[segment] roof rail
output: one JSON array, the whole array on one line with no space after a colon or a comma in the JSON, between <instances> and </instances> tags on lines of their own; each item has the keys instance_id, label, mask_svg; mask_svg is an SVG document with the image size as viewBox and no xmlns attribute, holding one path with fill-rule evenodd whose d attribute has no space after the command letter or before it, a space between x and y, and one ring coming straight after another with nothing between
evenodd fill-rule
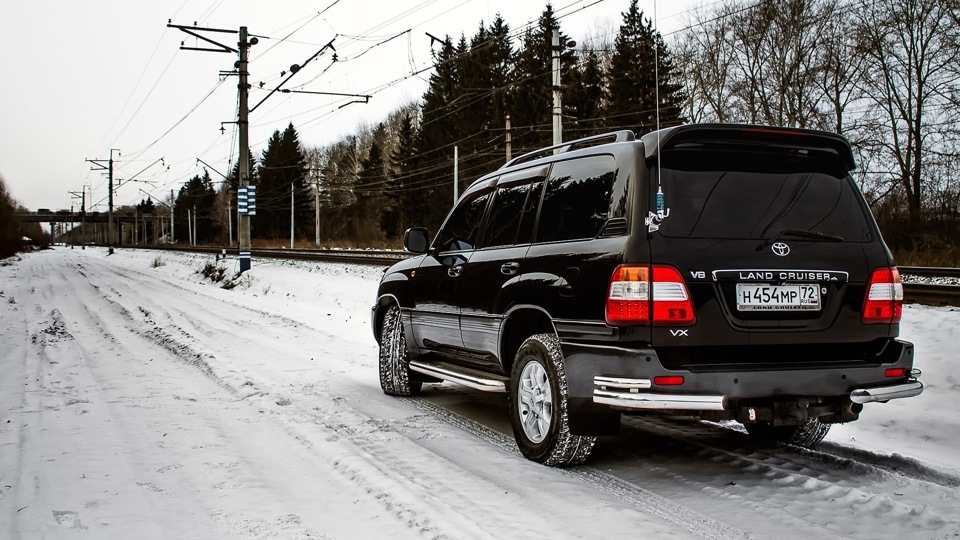
<instances>
[{"instance_id":1,"label":"roof rail","mask_svg":"<svg viewBox=\"0 0 960 540\"><path fill-rule=\"evenodd\" d=\"M634 132L630 130L620 130L614 132L582 138L537 150L522 155L507 162L501 169L543 157L550 154L558 154L603 144L617 143L631 141L635 140ZM611 139L607 142L598 142L606 139Z\"/></svg>"}]
</instances>

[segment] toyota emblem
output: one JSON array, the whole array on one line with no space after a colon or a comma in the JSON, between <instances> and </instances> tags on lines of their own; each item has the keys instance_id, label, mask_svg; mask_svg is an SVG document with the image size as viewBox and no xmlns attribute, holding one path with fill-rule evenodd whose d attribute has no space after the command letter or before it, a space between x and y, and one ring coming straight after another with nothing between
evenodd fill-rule
<instances>
[{"instance_id":1,"label":"toyota emblem","mask_svg":"<svg viewBox=\"0 0 960 540\"><path fill-rule=\"evenodd\" d=\"M776 255L780 256L784 256L788 255L790 251L790 247L786 243L780 242L775 242L771 247L772 252Z\"/></svg>"}]
</instances>

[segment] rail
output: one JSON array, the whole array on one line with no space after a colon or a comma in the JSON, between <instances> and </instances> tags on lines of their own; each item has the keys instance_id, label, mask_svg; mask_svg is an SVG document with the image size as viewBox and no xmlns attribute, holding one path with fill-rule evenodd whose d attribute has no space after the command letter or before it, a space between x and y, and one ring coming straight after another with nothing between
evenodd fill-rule
<instances>
[{"instance_id":1,"label":"rail","mask_svg":"<svg viewBox=\"0 0 960 540\"><path fill-rule=\"evenodd\" d=\"M251 248L251 257L332 262L345 262L357 264L380 265L389 265L409 257L409 253L403 251L389 250L326 249L287 249L265 248ZM236 256L237 248L208 247L203 246L153 245L138 245L134 246L124 246L139 249L146 249L200 253L219 254L225 252Z\"/></svg>"},{"instance_id":2,"label":"rail","mask_svg":"<svg viewBox=\"0 0 960 540\"><path fill-rule=\"evenodd\" d=\"M411 256L408 252L393 250L321 249L294 249L252 248L252 257L318 261L388 266ZM960 285L904 282L903 287L906 302L937 306L939 305L960 306ZM898 268L902 276L913 276L925 278L960 278L960 268L902 266ZM139 249L152 249L215 254L225 252L235 254L236 248L147 245L128 246Z\"/></svg>"}]
</instances>

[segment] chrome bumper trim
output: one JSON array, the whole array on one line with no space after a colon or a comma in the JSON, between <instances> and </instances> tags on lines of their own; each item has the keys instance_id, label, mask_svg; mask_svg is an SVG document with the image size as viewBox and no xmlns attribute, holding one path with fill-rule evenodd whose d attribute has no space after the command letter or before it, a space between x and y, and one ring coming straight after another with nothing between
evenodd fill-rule
<instances>
[{"instance_id":1,"label":"chrome bumper trim","mask_svg":"<svg viewBox=\"0 0 960 540\"><path fill-rule=\"evenodd\" d=\"M923 389L923 384L919 381L911 381L903 384L860 389L853 390L850 394L850 399L855 403L862 404L874 402L884 402L895 399L914 397L922 393Z\"/></svg>"},{"instance_id":2,"label":"chrome bumper trim","mask_svg":"<svg viewBox=\"0 0 960 540\"><path fill-rule=\"evenodd\" d=\"M694 395L627 392L617 392L595 389L593 395L594 403L629 409L654 410L705 410L720 411L726 409L726 397L721 395Z\"/></svg>"},{"instance_id":3,"label":"chrome bumper trim","mask_svg":"<svg viewBox=\"0 0 960 540\"><path fill-rule=\"evenodd\" d=\"M650 379L633 379L620 377L594 376L594 384L602 390L606 390L611 388L631 390L632 389L647 389L651 388L652 384Z\"/></svg>"}]
</instances>

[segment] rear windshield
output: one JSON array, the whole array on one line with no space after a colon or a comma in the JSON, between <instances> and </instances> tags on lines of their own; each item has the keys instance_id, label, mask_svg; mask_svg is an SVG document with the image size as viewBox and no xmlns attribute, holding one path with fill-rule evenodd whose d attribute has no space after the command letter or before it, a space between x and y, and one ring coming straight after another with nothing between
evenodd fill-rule
<instances>
[{"instance_id":1,"label":"rear windshield","mask_svg":"<svg viewBox=\"0 0 960 540\"><path fill-rule=\"evenodd\" d=\"M845 171L833 160L799 154L754 152L736 148L710 150L702 148L694 149L675 149L662 152L660 182L670 214L661 224L660 233L669 237L740 239L769 239L789 230L810 232L843 239L849 242L866 242L871 240L871 229L862 204L860 194ZM657 182L657 171L654 163L651 181L655 193Z\"/></svg>"}]
</instances>

